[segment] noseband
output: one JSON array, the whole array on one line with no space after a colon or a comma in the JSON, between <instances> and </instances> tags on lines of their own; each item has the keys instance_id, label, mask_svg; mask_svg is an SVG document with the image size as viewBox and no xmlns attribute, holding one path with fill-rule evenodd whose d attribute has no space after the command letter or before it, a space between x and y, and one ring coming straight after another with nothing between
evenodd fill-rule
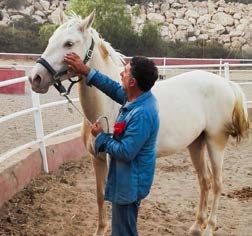
<instances>
[{"instance_id":1,"label":"noseband","mask_svg":"<svg viewBox=\"0 0 252 236\"><path fill-rule=\"evenodd\" d=\"M38 63L45 67L50 74L51 75L52 75L54 82L53 84L54 86L60 94L64 96L69 94L71 89L74 84L80 81L81 81L82 77L77 80L67 79L70 81L70 85L66 91L65 87L62 84L60 79L63 75L67 74L68 70L66 67L65 67L58 71L54 70L53 67L43 58L41 57L35 62ZM90 45L90 47L86 54L86 55L83 61L85 65L88 61L89 61L92 56L93 51L94 47L94 41L92 37L91 47Z\"/></svg>"}]
</instances>

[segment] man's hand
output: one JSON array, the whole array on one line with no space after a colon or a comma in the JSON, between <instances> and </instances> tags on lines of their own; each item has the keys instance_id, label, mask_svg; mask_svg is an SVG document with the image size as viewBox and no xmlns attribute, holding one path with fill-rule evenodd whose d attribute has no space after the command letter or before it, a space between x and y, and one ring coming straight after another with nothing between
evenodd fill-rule
<instances>
[{"instance_id":1,"label":"man's hand","mask_svg":"<svg viewBox=\"0 0 252 236\"><path fill-rule=\"evenodd\" d=\"M94 123L93 123L91 127L91 132L94 137L95 137L101 132L103 132L103 129L100 122L98 121Z\"/></svg>"},{"instance_id":2,"label":"man's hand","mask_svg":"<svg viewBox=\"0 0 252 236\"><path fill-rule=\"evenodd\" d=\"M77 74L87 75L89 73L90 69L89 67L85 65L81 59L76 53L72 52L65 54L64 60L68 66L69 70L70 73Z\"/></svg>"}]
</instances>

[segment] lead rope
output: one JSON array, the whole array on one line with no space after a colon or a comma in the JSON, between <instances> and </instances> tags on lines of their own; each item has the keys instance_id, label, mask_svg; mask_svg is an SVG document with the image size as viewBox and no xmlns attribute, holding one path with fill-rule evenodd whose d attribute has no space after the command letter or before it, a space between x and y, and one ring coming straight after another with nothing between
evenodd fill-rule
<instances>
[{"instance_id":1,"label":"lead rope","mask_svg":"<svg viewBox=\"0 0 252 236\"><path fill-rule=\"evenodd\" d=\"M60 94L63 96L67 99L68 103L69 103L73 106L75 110L77 110L79 114L91 124L91 123L77 107L77 106L74 105L72 101L68 96L67 94ZM96 121L99 122L103 119L105 120L107 129L106 130L106 131L104 132L109 133L109 126L108 117L103 115L101 115L101 117L100 115ZM109 154L107 152L106 154L106 158L107 168L109 168L110 160ZM69 107L68 109L70 113L71 112L72 114L72 109L71 111Z\"/></svg>"},{"instance_id":2,"label":"lead rope","mask_svg":"<svg viewBox=\"0 0 252 236\"><path fill-rule=\"evenodd\" d=\"M101 115L103 116L99 116L97 120L97 122L100 122L103 118L106 122L107 129L106 132L109 133L109 124L107 116ZM106 158L107 168L109 169L110 162L110 158L108 153L106 153Z\"/></svg>"},{"instance_id":3,"label":"lead rope","mask_svg":"<svg viewBox=\"0 0 252 236\"><path fill-rule=\"evenodd\" d=\"M63 96L67 99L68 103L70 103L75 109L76 110L77 110L79 114L91 124L91 123L84 115L77 106L74 105L72 101L68 96L67 94L62 94L62 96ZM107 128L105 132L108 133L109 133L109 124L107 116L103 115L101 115L101 117L100 115L96 121L99 122L103 119L106 121L106 126ZM72 110L68 109L70 113L71 112L72 114Z\"/></svg>"},{"instance_id":4,"label":"lead rope","mask_svg":"<svg viewBox=\"0 0 252 236\"><path fill-rule=\"evenodd\" d=\"M89 121L84 115L78 108L78 107L74 105L72 101L68 96L67 94L62 94L62 96L63 96L67 99L68 103L72 105L73 106L75 110L77 110L78 113L85 119ZM72 109L69 108L71 107L68 107L68 111L71 113L73 113Z\"/></svg>"}]
</instances>

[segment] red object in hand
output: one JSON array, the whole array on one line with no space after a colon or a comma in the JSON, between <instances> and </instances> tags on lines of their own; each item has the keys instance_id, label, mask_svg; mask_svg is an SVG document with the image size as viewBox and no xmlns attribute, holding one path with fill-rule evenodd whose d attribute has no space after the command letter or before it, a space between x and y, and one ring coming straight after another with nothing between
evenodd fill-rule
<instances>
[{"instance_id":1,"label":"red object in hand","mask_svg":"<svg viewBox=\"0 0 252 236\"><path fill-rule=\"evenodd\" d=\"M126 121L121 121L123 122L119 122L114 125L114 130L113 134L115 135L119 135L123 133L124 130L126 125Z\"/></svg>"}]
</instances>

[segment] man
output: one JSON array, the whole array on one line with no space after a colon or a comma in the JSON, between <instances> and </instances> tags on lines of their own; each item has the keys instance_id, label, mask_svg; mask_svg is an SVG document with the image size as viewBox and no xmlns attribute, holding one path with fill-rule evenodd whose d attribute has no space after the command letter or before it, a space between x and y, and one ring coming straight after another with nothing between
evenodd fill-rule
<instances>
[{"instance_id":1,"label":"man","mask_svg":"<svg viewBox=\"0 0 252 236\"><path fill-rule=\"evenodd\" d=\"M133 57L121 73L122 86L116 82L97 71L86 66L75 53L70 53L65 56L65 61L68 65L71 71L77 74L82 74L86 76L86 82L89 86L93 85L122 105L115 125L113 135L104 133L99 122L93 124L91 130L92 135L95 136L95 152L104 151L110 155L111 160L106 185L104 200L112 202L112 236L137 236L137 220L140 201L148 195L153 181L155 165L157 136L159 127L159 120L157 102L150 90L154 84L158 77L158 70L154 63L146 57Z\"/></svg>"}]
</instances>

